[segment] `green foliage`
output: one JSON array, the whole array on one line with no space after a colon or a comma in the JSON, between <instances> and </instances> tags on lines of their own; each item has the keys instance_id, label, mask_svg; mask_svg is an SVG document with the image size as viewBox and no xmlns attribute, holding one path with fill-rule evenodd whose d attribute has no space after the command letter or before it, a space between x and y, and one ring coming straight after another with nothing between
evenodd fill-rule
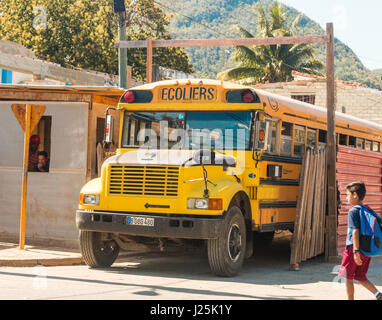
<instances>
[{"instance_id":1,"label":"green foliage","mask_svg":"<svg viewBox=\"0 0 382 320\"><path fill-rule=\"evenodd\" d=\"M1 0L0 5L0 39L17 42L34 51L42 58L66 66L72 66L114 74L118 74L118 52L113 43L118 39L117 21L113 9L113 0ZM167 29L170 17L151 0L136 0L135 3L127 6L127 40L145 40L149 35L156 39L170 39L170 35ZM184 50L179 48L154 50L153 62L163 66L185 72L192 73L193 69ZM146 49L130 49L128 53L128 64L132 66L134 76L140 80L144 80L146 71ZM37 5L46 8L46 28L36 28L40 23L37 18L41 12L32 12Z\"/></svg>"},{"instance_id":2,"label":"green foliage","mask_svg":"<svg viewBox=\"0 0 382 320\"><path fill-rule=\"evenodd\" d=\"M220 38L236 38L240 35L232 31L231 27L238 24L246 30L257 30L257 23L258 15L252 8L260 4L267 8L272 5L273 0L157 0L166 12L174 14L169 27L172 38L197 39ZM335 74L337 79L355 81L366 84L372 87L379 87L379 77L366 68L350 48L336 38L335 43ZM234 66L232 59L228 59L230 55L226 50L233 52L232 48L185 48L188 54L195 70L199 76L213 78L221 71ZM324 35L325 32L320 25L303 14L298 24L297 35ZM289 28L300 12L291 7L285 6L279 3L285 9L286 21ZM314 45L313 48L317 50L316 57L324 64L326 59L325 45ZM200 24L208 25L207 28ZM334 24L334 32L336 27Z\"/></svg>"},{"instance_id":3,"label":"green foliage","mask_svg":"<svg viewBox=\"0 0 382 320\"><path fill-rule=\"evenodd\" d=\"M314 57L314 51L310 44L300 44L296 45L246 46L239 46L235 48L232 56L234 61L240 65L218 74L218 79L233 80L244 80L246 84L251 84L271 82L281 82L293 80L292 71L298 71L312 74L321 75L324 68L323 64ZM276 2L269 9L269 13L267 14L264 7L260 6L255 8L259 16L257 38L271 37L286 37L293 36L293 33L299 21L300 16L297 17L290 28L286 25L285 13ZM237 31L245 38L254 38L255 36L245 29L238 26Z\"/></svg>"}]
</instances>

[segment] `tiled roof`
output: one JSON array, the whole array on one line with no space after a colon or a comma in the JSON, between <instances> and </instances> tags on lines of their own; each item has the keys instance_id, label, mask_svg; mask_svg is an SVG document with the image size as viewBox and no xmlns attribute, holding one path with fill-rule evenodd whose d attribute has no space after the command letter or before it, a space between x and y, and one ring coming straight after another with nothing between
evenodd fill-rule
<instances>
[{"instance_id":1,"label":"tiled roof","mask_svg":"<svg viewBox=\"0 0 382 320\"><path fill-rule=\"evenodd\" d=\"M299 76L312 79L321 80L326 80L326 77L303 73L296 71L292 71L292 75L295 76ZM340 83L346 85L360 87L366 88L370 88L369 86L353 81L336 80L337 83Z\"/></svg>"}]
</instances>

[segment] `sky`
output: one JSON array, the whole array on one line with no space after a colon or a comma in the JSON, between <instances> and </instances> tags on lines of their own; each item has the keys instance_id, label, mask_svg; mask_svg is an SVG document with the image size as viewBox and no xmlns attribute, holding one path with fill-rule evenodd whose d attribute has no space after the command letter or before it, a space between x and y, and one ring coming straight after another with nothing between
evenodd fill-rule
<instances>
[{"instance_id":1,"label":"sky","mask_svg":"<svg viewBox=\"0 0 382 320\"><path fill-rule=\"evenodd\" d=\"M352 49L366 67L372 70L382 68L382 0L287 0L278 0L284 4L293 7L318 23L325 29L328 22L333 22L335 37L344 43Z\"/></svg>"}]
</instances>

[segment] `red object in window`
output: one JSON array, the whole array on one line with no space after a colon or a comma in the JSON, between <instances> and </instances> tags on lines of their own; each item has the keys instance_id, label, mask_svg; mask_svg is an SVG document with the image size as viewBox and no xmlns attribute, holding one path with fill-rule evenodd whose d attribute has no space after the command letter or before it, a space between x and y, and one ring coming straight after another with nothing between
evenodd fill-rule
<instances>
[{"instance_id":1,"label":"red object in window","mask_svg":"<svg viewBox=\"0 0 382 320\"><path fill-rule=\"evenodd\" d=\"M124 96L124 100L128 103L134 102L135 98L135 96L134 92L130 91L126 92Z\"/></svg>"},{"instance_id":2,"label":"red object in window","mask_svg":"<svg viewBox=\"0 0 382 320\"><path fill-rule=\"evenodd\" d=\"M248 91L244 93L243 93L242 97L242 101L246 103L252 103L255 99L255 97L253 93L249 91Z\"/></svg>"},{"instance_id":3,"label":"red object in window","mask_svg":"<svg viewBox=\"0 0 382 320\"><path fill-rule=\"evenodd\" d=\"M32 135L30 138L30 142L33 144L39 145L40 143L40 137L37 135Z\"/></svg>"}]
</instances>

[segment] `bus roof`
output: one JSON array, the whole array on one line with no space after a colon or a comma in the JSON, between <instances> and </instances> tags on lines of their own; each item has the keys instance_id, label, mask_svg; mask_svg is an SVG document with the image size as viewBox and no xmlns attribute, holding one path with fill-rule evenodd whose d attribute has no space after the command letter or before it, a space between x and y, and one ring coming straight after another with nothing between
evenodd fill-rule
<instances>
[{"instance_id":1,"label":"bus roof","mask_svg":"<svg viewBox=\"0 0 382 320\"><path fill-rule=\"evenodd\" d=\"M145 84L131 88L131 89L136 90L152 90L158 87L166 86L181 85L203 85L220 86L226 89L248 89L251 87L241 85L234 83L226 81L209 79L175 79L173 80L166 80Z\"/></svg>"},{"instance_id":2,"label":"bus roof","mask_svg":"<svg viewBox=\"0 0 382 320\"><path fill-rule=\"evenodd\" d=\"M296 115L306 116L310 116L317 120L326 124L327 122L327 110L326 108L299 101L294 99L268 92L263 90L227 81L208 79L176 79L170 80L159 81L138 86L131 88L133 90L155 90L156 88L169 86L183 86L187 85L196 86L214 86L222 88L224 90L230 90L251 89L258 95L262 104L268 103L269 99L275 100L286 110ZM335 112L335 118L336 124L351 129L358 129L363 131L371 130L382 138L382 126L374 122L339 112ZM231 105L229 109L233 107L243 110L245 108L237 104ZM215 107L220 106L215 110L222 109L226 109L218 102ZM147 106L147 110L151 107Z\"/></svg>"}]
</instances>

